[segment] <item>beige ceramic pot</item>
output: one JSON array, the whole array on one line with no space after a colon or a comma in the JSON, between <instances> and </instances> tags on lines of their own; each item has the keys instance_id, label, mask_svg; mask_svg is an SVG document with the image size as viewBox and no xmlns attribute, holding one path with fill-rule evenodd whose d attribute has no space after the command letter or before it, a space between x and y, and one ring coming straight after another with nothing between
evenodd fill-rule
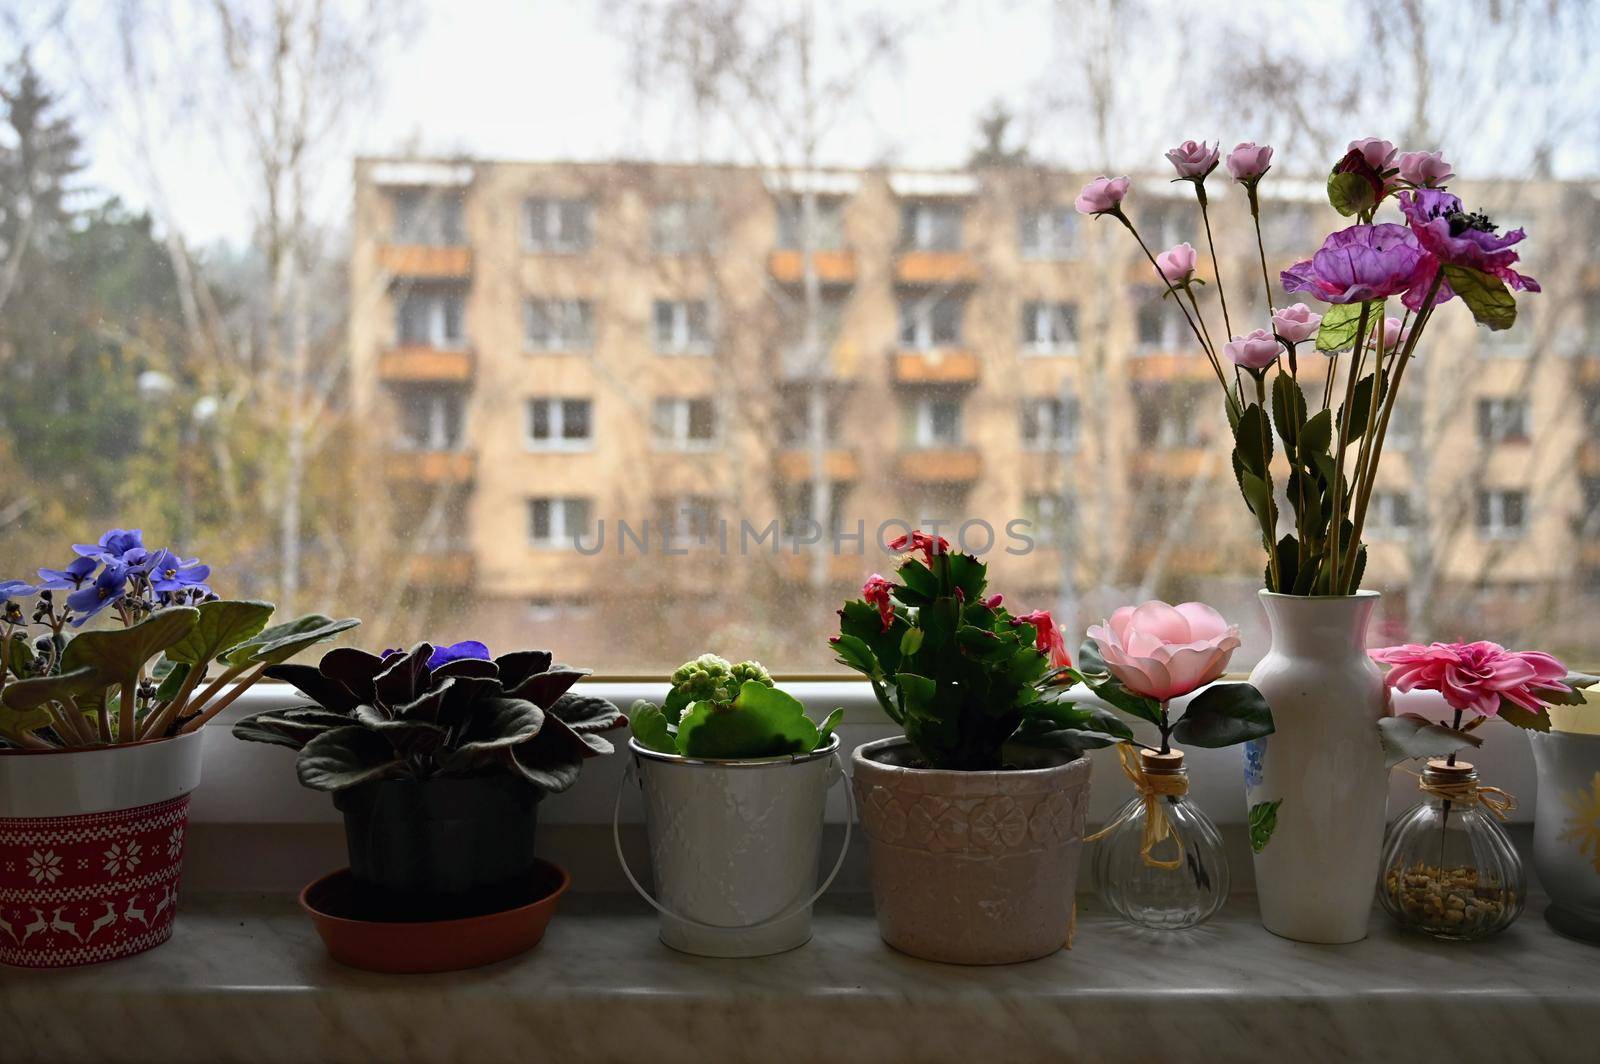
<instances>
[{"instance_id":1,"label":"beige ceramic pot","mask_svg":"<svg viewBox=\"0 0 1600 1064\"><path fill-rule=\"evenodd\" d=\"M980 965L1020 962L1050 955L1067 943L1088 802L1090 761L1061 752L1020 748L1006 752L1012 770L981 772L935 770L912 767L917 757L906 739L898 737L865 744L852 753L853 780L863 829L869 839L874 906L882 939L901 952L940 962Z\"/></svg>"}]
</instances>

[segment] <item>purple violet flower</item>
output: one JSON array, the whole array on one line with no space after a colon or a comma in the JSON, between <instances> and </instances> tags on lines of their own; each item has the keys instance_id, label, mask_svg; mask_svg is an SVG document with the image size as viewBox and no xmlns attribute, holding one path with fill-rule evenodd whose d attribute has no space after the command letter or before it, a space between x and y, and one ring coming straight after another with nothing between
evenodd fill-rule
<instances>
[{"instance_id":1,"label":"purple violet flower","mask_svg":"<svg viewBox=\"0 0 1600 1064\"><path fill-rule=\"evenodd\" d=\"M78 627L103 609L122 600L127 594L128 567L120 562L108 562L92 585L78 590L68 597L67 604L74 614L73 626Z\"/></svg>"},{"instance_id":2,"label":"purple violet flower","mask_svg":"<svg viewBox=\"0 0 1600 1064\"><path fill-rule=\"evenodd\" d=\"M1457 195L1435 189L1418 189L1401 193L1398 198L1401 210L1419 245L1433 262L1467 267L1498 277L1514 290L1539 292L1541 288L1537 281L1510 268L1520 257L1511 247L1525 238L1525 231L1520 228L1501 234L1483 212L1467 213ZM1435 304L1443 303L1455 294L1446 282L1441 285ZM1416 310L1424 292L1418 292L1414 298L1408 293L1406 305ZM1430 282L1433 274L1431 267L1422 273Z\"/></svg>"},{"instance_id":3,"label":"purple violet flower","mask_svg":"<svg viewBox=\"0 0 1600 1064\"><path fill-rule=\"evenodd\" d=\"M130 550L143 549L142 530L111 529L104 533L96 545L76 544L72 547L79 556L99 558L109 561L120 561Z\"/></svg>"},{"instance_id":4,"label":"purple violet flower","mask_svg":"<svg viewBox=\"0 0 1600 1064\"><path fill-rule=\"evenodd\" d=\"M426 664L430 670L454 660L469 659L490 660L491 656L487 646L479 641L467 640L446 646L437 647L430 656Z\"/></svg>"},{"instance_id":5,"label":"purple violet flower","mask_svg":"<svg viewBox=\"0 0 1600 1064\"><path fill-rule=\"evenodd\" d=\"M37 588L19 580L0 580L0 602L14 597L20 597L34 594Z\"/></svg>"},{"instance_id":6,"label":"purple violet flower","mask_svg":"<svg viewBox=\"0 0 1600 1064\"><path fill-rule=\"evenodd\" d=\"M39 589L59 590L80 588L92 577L100 562L97 557L82 556L75 559L62 569L39 568L37 573L40 580Z\"/></svg>"},{"instance_id":7,"label":"purple violet flower","mask_svg":"<svg viewBox=\"0 0 1600 1064\"><path fill-rule=\"evenodd\" d=\"M147 575L152 590L164 594L183 594L196 590L202 593L210 593L210 589L205 582L212 570L197 559L184 559L166 548L153 553L144 564L143 572Z\"/></svg>"},{"instance_id":8,"label":"purple violet flower","mask_svg":"<svg viewBox=\"0 0 1600 1064\"><path fill-rule=\"evenodd\" d=\"M1281 272L1281 282L1287 292L1303 291L1326 303L1346 304L1384 298L1403 293L1415 286L1423 270L1432 262L1418 244L1417 237L1405 226L1391 223L1356 225L1331 234L1311 259L1300 262Z\"/></svg>"}]
</instances>

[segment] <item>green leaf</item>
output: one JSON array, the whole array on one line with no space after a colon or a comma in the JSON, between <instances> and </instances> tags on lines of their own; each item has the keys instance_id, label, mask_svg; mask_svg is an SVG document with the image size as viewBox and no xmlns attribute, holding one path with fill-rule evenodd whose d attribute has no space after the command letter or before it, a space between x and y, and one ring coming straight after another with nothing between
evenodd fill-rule
<instances>
[{"instance_id":1,"label":"green leaf","mask_svg":"<svg viewBox=\"0 0 1600 1064\"><path fill-rule=\"evenodd\" d=\"M1392 768L1409 759L1424 759L1449 756L1462 750L1481 746L1482 738L1431 721L1418 714L1403 714L1380 719L1378 723L1387 767Z\"/></svg>"},{"instance_id":2,"label":"green leaf","mask_svg":"<svg viewBox=\"0 0 1600 1064\"><path fill-rule=\"evenodd\" d=\"M1277 812L1282 803L1282 798L1272 801L1257 803L1250 807L1248 814L1250 844L1253 852L1258 853L1262 852L1270 841L1277 825Z\"/></svg>"},{"instance_id":3,"label":"green leaf","mask_svg":"<svg viewBox=\"0 0 1600 1064\"><path fill-rule=\"evenodd\" d=\"M894 591L894 596L906 604L920 606L925 605L939 595L938 577L921 561L916 559L909 559L896 570L901 585ZM910 594L901 594L901 587Z\"/></svg>"},{"instance_id":4,"label":"green leaf","mask_svg":"<svg viewBox=\"0 0 1600 1064\"><path fill-rule=\"evenodd\" d=\"M902 657L909 657L915 655L924 643L924 633L921 628L908 626L902 638L900 646L900 653Z\"/></svg>"},{"instance_id":5,"label":"green leaf","mask_svg":"<svg viewBox=\"0 0 1600 1064\"><path fill-rule=\"evenodd\" d=\"M659 707L645 700L638 700L630 707L629 717L633 738L648 749L667 754L675 754L679 752L669 728L666 718Z\"/></svg>"},{"instance_id":6,"label":"green leaf","mask_svg":"<svg viewBox=\"0 0 1600 1064\"><path fill-rule=\"evenodd\" d=\"M1471 311L1476 322L1494 331L1502 331L1509 328L1515 323L1517 315L1516 302L1502 280L1494 275L1467 266L1446 264L1442 269L1450 286Z\"/></svg>"},{"instance_id":7,"label":"green leaf","mask_svg":"<svg viewBox=\"0 0 1600 1064\"><path fill-rule=\"evenodd\" d=\"M871 677L877 677L881 675L878 663L872 651L863 640L855 636L841 634L829 642L836 653L837 662Z\"/></svg>"},{"instance_id":8,"label":"green leaf","mask_svg":"<svg viewBox=\"0 0 1600 1064\"><path fill-rule=\"evenodd\" d=\"M159 704L168 702L175 698L191 672L191 666L187 664L169 664L171 665L165 672L157 689L155 701Z\"/></svg>"},{"instance_id":9,"label":"green leaf","mask_svg":"<svg viewBox=\"0 0 1600 1064\"><path fill-rule=\"evenodd\" d=\"M819 739L819 731L805 714L803 704L785 692L754 681L746 681L731 709L718 711L708 703L697 703L684 718L678 733L678 746L685 756L713 759L752 759L807 752L815 748Z\"/></svg>"},{"instance_id":10,"label":"green leaf","mask_svg":"<svg viewBox=\"0 0 1600 1064\"><path fill-rule=\"evenodd\" d=\"M404 775L405 763L385 737L360 725L352 725L327 731L311 739L301 751L296 763L297 775L303 785L316 790L337 791L370 781Z\"/></svg>"},{"instance_id":11,"label":"green leaf","mask_svg":"<svg viewBox=\"0 0 1600 1064\"><path fill-rule=\"evenodd\" d=\"M258 713L242 719L233 726L232 733L237 739L285 746L298 750L319 735L337 728L352 726L352 718L345 714L330 711L318 706L303 706L287 709Z\"/></svg>"},{"instance_id":12,"label":"green leaf","mask_svg":"<svg viewBox=\"0 0 1600 1064\"><path fill-rule=\"evenodd\" d=\"M960 589L966 603L976 603L982 598L986 585L986 566L974 556L960 553L951 553L946 555L950 569L952 589Z\"/></svg>"},{"instance_id":13,"label":"green leaf","mask_svg":"<svg viewBox=\"0 0 1600 1064\"><path fill-rule=\"evenodd\" d=\"M1332 416L1329 410L1321 410L1307 420L1300 437L1299 452L1303 462L1305 456L1314 454L1325 455L1329 453L1332 443Z\"/></svg>"},{"instance_id":14,"label":"green leaf","mask_svg":"<svg viewBox=\"0 0 1600 1064\"><path fill-rule=\"evenodd\" d=\"M1368 374L1357 383L1352 400L1349 425L1347 431L1346 446L1353 444L1367 431L1369 415L1374 401L1381 405L1385 389L1380 383L1376 374ZM1346 424L1346 411L1341 404L1337 423L1342 427Z\"/></svg>"},{"instance_id":15,"label":"green leaf","mask_svg":"<svg viewBox=\"0 0 1600 1064\"><path fill-rule=\"evenodd\" d=\"M1332 353L1354 347L1363 303L1331 305L1325 313L1317 334L1316 345L1317 350ZM1369 322L1376 303L1369 303Z\"/></svg>"},{"instance_id":16,"label":"green leaf","mask_svg":"<svg viewBox=\"0 0 1600 1064\"><path fill-rule=\"evenodd\" d=\"M1551 731L1551 723L1548 710L1542 708L1537 712L1533 712L1502 698L1497 715L1508 724L1526 730L1547 733Z\"/></svg>"},{"instance_id":17,"label":"green leaf","mask_svg":"<svg viewBox=\"0 0 1600 1064\"><path fill-rule=\"evenodd\" d=\"M1245 470L1263 479L1267 476L1272 453L1271 432L1266 414L1258 404L1250 404L1242 414L1235 436L1236 442L1236 453Z\"/></svg>"},{"instance_id":18,"label":"green leaf","mask_svg":"<svg viewBox=\"0 0 1600 1064\"><path fill-rule=\"evenodd\" d=\"M199 604L196 624L186 636L166 650L166 658L172 662L194 665L207 664L232 648L262 632L275 609L271 603L251 600L216 600Z\"/></svg>"},{"instance_id":19,"label":"green leaf","mask_svg":"<svg viewBox=\"0 0 1600 1064\"><path fill-rule=\"evenodd\" d=\"M1080 646L1077 658L1078 671L1085 676L1087 682L1089 676L1104 676L1109 675L1109 669L1102 657L1094 640L1086 638Z\"/></svg>"},{"instance_id":20,"label":"green leaf","mask_svg":"<svg viewBox=\"0 0 1600 1064\"><path fill-rule=\"evenodd\" d=\"M472 714L462 730L455 749L441 763L442 769L448 761L453 769L462 761L474 762L485 752L517 745L531 739L539 733L545 722L545 712L539 706L523 698L501 697L479 698L474 704Z\"/></svg>"},{"instance_id":21,"label":"green leaf","mask_svg":"<svg viewBox=\"0 0 1600 1064\"><path fill-rule=\"evenodd\" d=\"M1330 204L1343 216L1351 217L1376 207L1376 197L1370 180L1360 174L1347 172L1330 174L1327 184L1327 193Z\"/></svg>"},{"instance_id":22,"label":"green leaf","mask_svg":"<svg viewBox=\"0 0 1600 1064\"><path fill-rule=\"evenodd\" d=\"M1296 443L1306 423L1307 415L1305 398L1296 380L1288 374L1279 372L1275 378L1272 391L1272 415L1280 438L1284 444L1286 454L1294 455L1296 448Z\"/></svg>"},{"instance_id":23,"label":"green leaf","mask_svg":"<svg viewBox=\"0 0 1600 1064\"><path fill-rule=\"evenodd\" d=\"M960 605L954 596L946 596L935 599L931 604L919 610L918 623L924 634L922 648L932 651L941 651L949 644L959 623Z\"/></svg>"},{"instance_id":24,"label":"green leaf","mask_svg":"<svg viewBox=\"0 0 1600 1064\"><path fill-rule=\"evenodd\" d=\"M546 793L560 793L574 785L579 777L585 756L583 744L571 741L571 732L547 727L531 740L516 746L501 748L493 760Z\"/></svg>"},{"instance_id":25,"label":"green leaf","mask_svg":"<svg viewBox=\"0 0 1600 1064\"><path fill-rule=\"evenodd\" d=\"M27 637L23 632L15 632L6 642L4 647L0 649L4 654L6 667L13 676L23 677L30 675L34 667L34 650Z\"/></svg>"},{"instance_id":26,"label":"green leaf","mask_svg":"<svg viewBox=\"0 0 1600 1064\"><path fill-rule=\"evenodd\" d=\"M1226 747L1271 734L1274 730L1270 709L1260 692L1248 683L1219 683L1211 686L1190 701L1183 716L1173 727L1172 735L1175 740L1187 746L1214 748Z\"/></svg>"},{"instance_id":27,"label":"green leaf","mask_svg":"<svg viewBox=\"0 0 1600 1064\"><path fill-rule=\"evenodd\" d=\"M128 627L107 629L81 633L68 643L61 665L61 672L71 672L86 667L94 668L109 685L130 682L153 657L185 638L197 622L198 612L194 607L169 607L155 612L144 620Z\"/></svg>"},{"instance_id":28,"label":"green leaf","mask_svg":"<svg viewBox=\"0 0 1600 1064\"><path fill-rule=\"evenodd\" d=\"M937 685L934 680L919 675L901 672L893 678L901 693L902 699L908 711L926 715L930 710L937 692Z\"/></svg>"},{"instance_id":29,"label":"green leaf","mask_svg":"<svg viewBox=\"0 0 1600 1064\"><path fill-rule=\"evenodd\" d=\"M1159 727L1161 722L1161 715L1159 703L1152 699L1136 694L1125 687L1120 680L1113 676L1097 682L1090 681L1089 685L1094 694L1118 710Z\"/></svg>"},{"instance_id":30,"label":"green leaf","mask_svg":"<svg viewBox=\"0 0 1600 1064\"><path fill-rule=\"evenodd\" d=\"M0 697L0 734L14 739L27 732L54 724L49 708L50 703L62 703L64 708L68 699L105 689L105 681L94 667L84 667L67 673L16 680L6 684Z\"/></svg>"},{"instance_id":31,"label":"green leaf","mask_svg":"<svg viewBox=\"0 0 1600 1064\"><path fill-rule=\"evenodd\" d=\"M1273 515L1271 490L1265 480L1253 473L1247 471L1242 473L1240 480L1241 491L1252 512L1269 538L1275 535L1273 524Z\"/></svg>"},{"instance_id":32,"label":"green leaf","mask_svg":"<svg viewBox=\"0 0 1600 1064\"><path fill-rule=\"evenodd\" d=\"M818 729L819 735L817 746L824 746L837 727L842 721L844 714L843 707L836 707L825 719Z\"/></svg>"},{"instance_id":33,"label":"green leaf","mask_svg":"<svg viewBox=\"0 0 1600 1064\"><path fill-rule=\"evenodd\" d=\"M359 619L353 618L334 620L319 614L311 614L277 625L265 628L255 636L235 646L223 659L230 665L253 664L259 663L278 664L288 660L311 646L327 641L361 623Z\"/></svg>"},{"instance_id":34,"label":"green leaf","mask_svg":"<svg viewBox=\"0 0 1600 1064\"><path fill-rule=\"evenodd\" d=\"M1587 704L1587 697L1581 692L1600 681L1600 677L1579 673L1568 673L1562 681L1572 690L1565 691L1551 688L1544 689L1539 693L1540 700L1549 705L1579 706Z\"/></svg>"}]
</instances>

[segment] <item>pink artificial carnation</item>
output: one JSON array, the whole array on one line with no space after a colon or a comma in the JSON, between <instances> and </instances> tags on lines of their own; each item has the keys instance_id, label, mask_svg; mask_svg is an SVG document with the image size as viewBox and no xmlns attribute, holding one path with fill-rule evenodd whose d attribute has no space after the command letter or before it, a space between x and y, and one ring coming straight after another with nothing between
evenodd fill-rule
<instances>
[{"instance_id":1,"label":"pink artificial carnation","mask_svg":"<svg viewBox=\"0 0 1600 1064\"><path fill-rule=\"evenodd\" d=\"M1132 692L1163 702L1186 695L1223 675L1232 653L1241 645L1237 626L1229 625L1217 611L1202 603L1188 602L1175 606L1154 599L1137 607L1125 606L1114 612L1110 619L1088 630L1109 670Z\"/></svg>"},{"instance_id":2,"label":"pink artificial carnation","mask_svg":"<svg viewBox=\"0 0 1600 1064\"><path fill-rule=\"evenodd\" d=\"M1251 184L1259 180L1270 167L1273 151L1270 146L1259 146L1252 142L1241 142L1229 154L1226 161L1227 168L1237 182Z\"/></svg>"},{"instance_id":3,"label":"pink artificial carnation","mask_svg":"<svg viewBox=\"0 0 1600 1064\"><path fill-rule=\"evenodd\" d=\"M1197 255L1195 249L1187 242L1177 244L1156 256L1157 268L1169 284L1176 287L1182 285L1191 279L1195 269Z\"/></svg>"},{"instance_id":4,"label":"pink artificial carnation","mask_svg":"<svg viewBox=\"0 0 1600 1064\"><path fill-rule=\"evenodd\" d=\"M1039 652L1047 655L1052 667L1066 667L1071 665L1070 656L1066 647L1064 635L1056 625L1049 611L1038 610L1012 619L1012 625L1028 624L1034 626L1036 633L1036 648Z\"/></svg>"},{"instance_id":5,"label":"pink artificial carnation","mask_svg":"<svg viewBox=\"0 0 1600 1064\"><path fill-rule=\"evenodd\" d=\"M1369 651L1374 660L1391 665L1385 683L1398 691L1427 690L1440 692L1452 709L1488 716L1497 715L1503 700L1535 713L1544 708L1543 694L1571 691L1563 681L1567 673L1565 666L1551 655L1534 651L1515 652L1490 641L1465 643L1406 644Z\"/></svg>"},{"instance_id":6,"label":"pink artificial carnation","mask_svg":"<svg viewBox=\"0 0 1600 1064\"><path fill-rule=\"evenodd\" d=\"M1094 215L1111 212L1118 210L1129 189L1130 179L1125 176L1114 179L1100 176L1086 184L1075 201L1075 207L1078 212L1087 215Z\"/></svg>"},{"instance_id":7,"label":"pink artificial carnation","mask_svg":"<svg viewBox=\"0 0 1600 1064\"><path fill-rule=\"evenodd\" d=\"M1275 362L1281 349L1279 342L1272 333L1264 329L1256 329L1245 335L1234 338L1224 345L1224 353L1229 360L1240 367L1253 370L1263 369Z\"/></svg>"},{"instance_id":8,"label":"pink artificial carnation","mask_svg":"<svg viewBox=\"0 0 1600 1064\"><path fill-rule=\"evenodd\" d=\"M1304 303L1296 303L1275 311L1272 318L1274 329L1279 336L1291 343L1298 343L1309 339L1317 334L1323 316L1314 312Z\"/></svg>"},{"instance_id":9,"label":"pink artificial carnation","mask_svg":"<svg viewBox=\"0 0 1600 1064\"><path fill-rule=\"evenodd\" d=\"M1188 140L1166 152L1166 157L1174 166L1180 178L1188 180L1203 179L1217 166L1219 155L1219 145Z\"/></svg>"}]
</instances>

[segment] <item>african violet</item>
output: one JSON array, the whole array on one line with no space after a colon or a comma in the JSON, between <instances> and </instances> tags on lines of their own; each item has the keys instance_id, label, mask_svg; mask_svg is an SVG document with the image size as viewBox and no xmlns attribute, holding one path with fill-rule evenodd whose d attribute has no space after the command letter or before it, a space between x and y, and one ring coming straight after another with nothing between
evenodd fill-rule
<instances>
[{"instance_id":1,"label":"african violet","mask_svg":"<svg viewBox=\"0 0 1600 1064\"><path fill-rule=\"evenodd\" d=\"M210 567L165 548L146 548L139 529L111 529L94 544L74 544L75 558L61 569L39 568L38 581L0 580L0 745L29 749L71 749L165 738L193 731L217 715L274 666L359 624L355 619L337 620L314 614L269 627L274 605L262 601L220 599L209 589ZM115 617L116 626L68 635L100 613ZM25 612L17 599L34 596L31 612ZM30 628L41 633L30 642Z\"/></svg>"},{"instance_id":2,"label":"african violet","mask_svg":"<svg viewBox=\"0 0 1600 1064\"><path fill-rule=\"evenodd\" d=\"M777 688L764 667L754 660L733 664L710 652L679 667L671 676L671 688L661 708L641 699L629 709L634 738L645 748L664 753L704 759L754 759L809 752L826 745L843 712L838 708L818 727L806 715L801 702Z\"/></svg>"},{"instance_id":3,"label":"african violet","mask_svg":"<svg viewBox=\"0 0 1600 1064\"><path fill-rule=\"evenodd\" d=\"M372 781L512 774L545 793L566 791L577 780L584 758L612 752L612 746L600 733L623 725L627 719L610 701L569 691L588 671L555 664L549 651L516 651L491 660L483 643L470 642L437 648L424 641L407 652L394 650L378 655L352 648L337 648L325 654L319 665L277 665L266 673L295 687L315 704L263 712L241 720L233 730L239 739L284 745L298 750L297 773L302 785L336 793Z\"/></svg>"}]
</instances>

